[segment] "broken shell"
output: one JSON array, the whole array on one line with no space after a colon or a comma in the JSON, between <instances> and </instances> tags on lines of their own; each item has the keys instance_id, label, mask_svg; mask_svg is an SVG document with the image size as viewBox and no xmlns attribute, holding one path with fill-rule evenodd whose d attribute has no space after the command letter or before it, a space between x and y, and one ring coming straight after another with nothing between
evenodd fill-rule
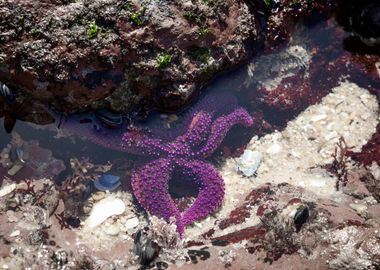
<instances>
[{"instance_id":1,"label":"broken shell","mask_svg":"<svg viewBox=\"0 0 380 270\"><path fill-rule=\"evenodd\" d=\"M262 159L262 155L261 153L257 151L245 150L242 156L237 160L237 164L238 172L240 172L244 175L248 177L254 175L258 168L260 164Z\"/></svg>"},{"instance_id":2,"label":"broken shell","mask_svg":"<svg viewBox=\"0 0 380 270\"><path fill-rule=\"evenodd\" d=\"M105 191L107 190L112 191L119 187L121 183L120 181L120 177L118 176L106 174L104 174L97 180L95 180L93 181L94 185L98 190Z\"/></svg>"},{"instance_id":3,"label":"broken shell","mask_svg":"<svg viewBox=\"0 0 380 270\"><path fill-rule=\"evenodd\" d=\"M96 227L102 223L108 218L115 215L119 215L123 213L126 209L125 203L120 199L119 199L112 197L108 197L100 201L95 204L94 205L90 213L90 216L86 219L84 228L92 229Z\"/></svg>"}]
</instances>

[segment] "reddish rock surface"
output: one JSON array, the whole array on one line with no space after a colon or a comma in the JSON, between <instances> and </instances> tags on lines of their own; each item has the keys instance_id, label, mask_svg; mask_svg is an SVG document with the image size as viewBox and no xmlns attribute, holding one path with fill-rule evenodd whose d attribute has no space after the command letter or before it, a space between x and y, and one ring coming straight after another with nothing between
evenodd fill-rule
<instances>
[{"instance_id":1,"label":"reddish rock surface","mask_svg":"<svg viewBox=\"0 0 380 270\"><path fill-rule=\"evenodd\" d=\"M315 22L330 16L334 7L331 0L316 3L308 1L284 1L265 6L263 1L177 1L173 2L161 1L152 2L130 1L121 2L113 0L88 2L84 1L44 1L9 1L0 3L0 80L8 85L16 92L20 104L27 99L54 106L60 110L68 112L90 108L109 108L120 111L130 111L135 110L145 113L154 106L167 111L181 108L200 92L217 74L236 67L245 62L251 54L264 45L270 51L286 44L297 23L301 18ZM27 108L31 109L35 104L28 104Z\"/></svg>"},{"instance_id":2,"label":"reddish rock surface","mask_svg":"<svg viewBox=\"0 0 380 270\"><path fill-rule=\"evenodd\" d=\"M19 91L19 98L27 96L46 104L52 104L61 110L68 111L82 109L88 106L99 107L109 106L117 110L128 110L137 105L149 107L153 104L167 110L177 108L186 103L196 90L202 87L217 73L242 63L249 55L248 44L257 36L254 16L250 13L247 5L242 1L205 1L195 4L184 1L150 1L108 1L69 1L8 1L0 3L0 80Z\"/></svg>"},{"instance_id":3,"label":"reddish rock surface","mask_svg":"<svg viewBox=\"0 0 380 270\"><path fill-rule=\"evenodd\" d=\"M371 139L363 146L360 152L351 152L350 154L353 159L359 163L365 166L369 166L373 164L371 163L376 163L379 167L380 165L380 124L377 125L376 131L373 135Z\"/></svg>"}]
</instances>

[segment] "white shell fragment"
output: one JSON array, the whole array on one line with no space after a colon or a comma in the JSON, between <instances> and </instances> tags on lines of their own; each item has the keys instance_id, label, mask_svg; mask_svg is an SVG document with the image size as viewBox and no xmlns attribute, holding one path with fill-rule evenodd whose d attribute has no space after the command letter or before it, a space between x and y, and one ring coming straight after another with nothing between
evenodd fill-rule
<instances>
[{"instance_id":1,"label":"white shell fragment","mask_svg":"<svg viewBox=\"0 0 380 270\"><path fill-rule=\"evenodd\" d=\"M112 197L108 197L96 203L93 207L88 218L86 219L84 227L88 229L92 229L96 227L102 223L108 218L115 215L119 215L123 213L126 209L125 203L120 199L119 199Z\"/></svg>"},{"instance_id":2,"label":"white shell fragment","mask_svg":"<svg viewBox=\"0 0 380 270\"><path fill-rule=\"evenodd\" d=\"M20 230L16 230L12 232L9 236L11 237L15 237L20 235Z\"/></svg>"},{"instance_id":3,"label":"white shell fragment","mask_svg":"<svg viewBox=\"0 0 380 270\"><path fill-rule=\"evenodd\" d=\"M125 224L126 229L131 229L137 227L139 224L139 219L137 217L133 217L133 218L127 220Z\"/></svg>"},{"instance_id":4,"label":"white shell fragment","mask_svg":"<svg viewBox=\"0 0 380 270\"><path fill-rule=\"evenodd\" d=\"M23 165L21 164L16 164L10 169L9 169L8 173L10 176L14 176L15 175L23 168Z\"/></svg>"},{"instance_id":5,"label":"white shell fragment","mask_svg":"<svg viewBox=\"0 0 380 270\"><path fill-rule=\"evenodd\" d=\"M260 164L262 159L262 155L261 153L257 151L245 150L242 156L240 156L237 160L237 164L238 172L242 173L243 175L248 177L254 175L254 174L257 170Z\"/></svg>"},{"instance_id":6,"label":"white shell fragment","mask_svg":"<svg viewBox=\"0 0 380 270\"><path fill-rule=\"evenodd\" d=\"M10 193L16 189L16 185L17 184L14 183L10 184L6 186L3 187L0 191L0 197L2 197L9 194Z\"/></svg>"}]
</instances>

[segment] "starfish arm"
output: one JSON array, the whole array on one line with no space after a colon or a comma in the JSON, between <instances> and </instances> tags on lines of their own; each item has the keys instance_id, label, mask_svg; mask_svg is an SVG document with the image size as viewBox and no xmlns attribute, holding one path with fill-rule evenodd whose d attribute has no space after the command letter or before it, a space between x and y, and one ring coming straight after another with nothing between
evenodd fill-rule
<instances>
[{"instance_id":1,"label":"starfish arm","mask_svg":"<svg viewBox=\"0 0 380 270\"><path fill-rule=\"evenodd\" d=\"M189 125L187 131L183 136L179 137L179 140L183 140L191 147L197 146L203 142L207 136L209 132L212 121L212 113L203 111L198 111L200 112L194 113L192 120Z\"/></svg>"},{"instance_id":2,"label":"starfish arm","mask_svg":"<svg viewBox=\"0 0 380 270\"><path fill-rule=\"evenodd\" d=\"M230 114L222 116L216 119L216 121L212 124L211 128L210 135L206 143L199 151L195 153L195 156L206 157L216 150L216 149L220 144L223 140L226 135L231 128L233 126L237 124L241 124L245 126L249 126L253 125L253 119L246 110L242 108L238 108Z\"/></svg>"},{"instance_id":3,"label":"starfish arm","mask_svg":"<svg viewBox=\"0 0 380 270\"><path fill-rule=\"evenodd\" d=\"M152 138L142 133L135 131L129 131L124 134L122 138L123 144L122 144L124 151L128 152L132 154L142 155L149 156L159 156L166 151L161 140Z\"/></svg>"},{"instance_id":4,"label":"starfish arm","mask_svg":"<svg viewBox=\"0 0 380 270\"><path fill-rule=\"evenodd\" d=\"M181 214L174 202L169 194L169 181L172 175L173 167L169 159L160 158L136 169L132 175L132 188L135 196L142 207L152 215L163 218L168 222L170 221L170 217L176 217L177 229L181 236L183 235L184 227L182 223Z\"/></svg>"},{"instance_id":5,"label":"starfish arm","mask_svg":"<svg viewBox=\"0 0 380 270\"><path fill-rule=\"evenodd\" d=\"M192 222L203 218L212 213L220 207L222 203L224 195L224 182L221 176L212 165L206 162L198 160L192 160L182 159L176 162L182 167L183 167L188 174L195 179L199 187L198 195L196 199L192 205L183 213L182 218L183 225L185 226L192 223Z\"/></svg>"}]
</instances>

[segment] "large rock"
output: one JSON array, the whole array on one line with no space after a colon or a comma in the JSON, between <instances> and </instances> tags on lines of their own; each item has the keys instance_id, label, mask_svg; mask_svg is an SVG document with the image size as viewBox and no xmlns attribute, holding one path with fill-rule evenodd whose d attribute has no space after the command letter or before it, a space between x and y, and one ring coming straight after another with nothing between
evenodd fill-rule
<instances>
[{"instance_id":1,"label":"large rock","mask_svg":"<svg viewBox=\"0 0 380 270\"><path fill-rule=\"evenodd\" d=\"M218 72L229 69L243 62L249 55L248 44L258 36L254 18L244 1L192 0L171 1L167 0L151 1L82 0L78 1L61 0L49 1L45 0L33 1L19 0L17 1L1 1L0 9L0 80L17 91L18 100L28 97L45 104L52 104L60 110L71 111L86 108L110 107L115 110L130 110L137 107L149 109L154 105L165 110L177 109L188 101L198 89L207 84Z\"/></svg>"}]
</instances>

